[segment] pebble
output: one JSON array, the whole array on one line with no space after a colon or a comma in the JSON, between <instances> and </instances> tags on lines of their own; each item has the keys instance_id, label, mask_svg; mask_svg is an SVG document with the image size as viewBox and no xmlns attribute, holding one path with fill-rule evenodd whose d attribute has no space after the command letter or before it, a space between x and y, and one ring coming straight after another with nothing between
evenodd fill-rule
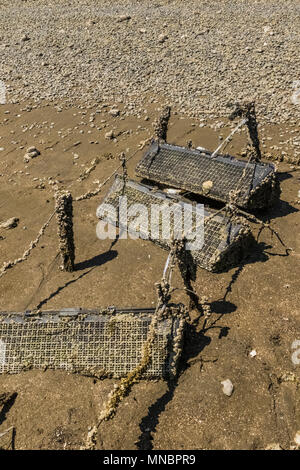
<instances>
[{"instance_id":1,"label":"pebble","mask_svg":"<svg viewBox=\"0 0 300 470\"><path fill-rule=\"evenodd\" d=\"M40 151L35 148L37 147L32 146L28 148L25 155L24 154L24 158L23 158L25 163L28 163L31 159L36 157L40 155Z\"/></svg>"},{"instance_id":2,"label":"pebble","mask_svg":"<svg viewBox=\"0 0 300 470\"><path fill-rule=\"evenodd\" d=\"M21 39L22 42L25 42L30 40L30 36L29 38L28 34L24 34Z\"/></svg>"},{"instance_id":3,"label":"pebble","mask_svg":"<svg viewBox=\"0 0 300 470\"><path fill-rule=\"evenodd\" d=\"M113 139L114 137L114 133L112 130L110 131L105 134L105 138L109 140L109 139Z\"/></svg>"},{"instance_id":4,"label":"pebble","mask_svg":"<svg viewBox=\"0 0 300 470\"><path fill-rule=\"evenodd\" d=\"M221 382L221 383L223 386L223 392L226 396L230 397L232 395L234 388L234 387L230 379L227 379Z\"/></svg>"},{"instance_id":5,"label":"pebble","mask_svg":"<svg viewBox=\"0 0 300 470\"><path fill-rule=\"evenodd\" d=\"M158 40L159 43L164 43L168 38L168 36L164 34L160 34L162 35L159 35Z\"/></svg>"},{"instance_id":6,"label":"pebble","mask_svg":"<svg viewBox=\"0 0 300 470\"><path fill-rule=\"evenodd\" d=\"M0 224L0 228L8 230L9 229L11 229L17 227L18 223L19 223L19 219L15 217L13 217Z\"/></svg>"},{"instance_id":7,"label":"pebble","mask_svg":"<svg viewBox=\"0 0 300 470\"><path fill-rule=\"evenodd\" d=\"M265 449L266 450L283 450L279 443L272 443L268 445Z\"/></svg>"},{"instance_id":8,"label":"pebble","mask_svg":"<svg viewBox=\"0 0 300 470\"><path fill-rule=\"evenodd\" d=\"M127 21L131 19L131 16L129 15L121 15L117 20L117 22L122 22Z\"/></svg>"},{"instance_id":9,"label":"pebble","mask_svg":"<svg viewBox=\"0 0 300 470\"><path fill-rule=\"evenodd\" d=\"M165 96L164 100L180 112L194 118L212 118L229 115L228 104L252 96L256 98L258 120L269 123L300 121L299 95L297 83L299 79L299 28L294 28L298 9L294 0L279 0L275 2L259 2L259 16L257 3L250 0L227 2L220 0L222 14L216 14L214 5L210 2L204 2L199 9L199 0L191 0L188 5L184 2L177 0L159 6L142 1L133 3L126 0L117 8L112 8L110 0L103 0L96 16L90 5L82 3L79 8L69 8L67 0L51 5L51 23L48 22L48 12L43 0L35 0L34 5L34 16L26 2L18 2L18 24L15 28L15 3L5 5L5 14L0 17L1 43L1 60L5 67L4 75L9 83L9 102L35 102L34 106L44 102L63 102L62 107L72 106L75 100L89 106L96 103L101 108L102 103L122 101L132 106L126 112L133 114L144 107L146 96ZM47 24L47 34L37 34L41 24ZM75 29L74 24L81 24L83 18L85 27ZM91 24L92 36L86 33ZM164 47L156 47L160 40ZM239 34L233 34L233 27Z\"/></svg>"},{"instance_id":10,"label":"pebble","mask_svg":"<svg viewBox=\"0 0 300 470\"><path fill-rule=\"evenodd\" d=\"M300 430L296 432L294 439L294 442L298 445L296 446L300 446Z\"/></svg>"},{"instance_id":11,"label":"pebble","mask_svg":"<svg viewBox=\"0 0 300 470\"><path fill-rule=\"evenodd\" d=\"M120 113L120 110L118 109L113 109L109 111L109 115L110 113L113 117L117 117Z\"/></svg>"}]
</instances>

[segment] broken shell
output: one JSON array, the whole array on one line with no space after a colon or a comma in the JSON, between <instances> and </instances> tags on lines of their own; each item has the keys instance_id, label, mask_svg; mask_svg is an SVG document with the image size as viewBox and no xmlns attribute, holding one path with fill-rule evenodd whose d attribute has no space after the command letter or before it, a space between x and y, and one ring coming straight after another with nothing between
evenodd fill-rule
<instances>
[{"instance_id":1,"label":"broken shell","mask_svg":"<svg viewBox=\"0 0 300 470\"><path fill-rule=\"evenodd\" d=\"M297 430L295 437L294 436L294 441L299 447L300 445L300 430L298 432Z\"/></svg>"},{"instance_id":2,"label":"broken shell","mask_svg":"<svg viewBox=\"0 0 300 470\"><path fill-rule=\"evenodd\" d=\"M272 443L268 445L265 449L266 450L282 450L282 448L279 443Z\"/></svg>"},{"instance_id":3,"label":"broken shell","mask_svg":"<svg viewBox=\"0 0 300 470\"><path fill-rule=\"evenodd\" d=\"M0 228L5 229L11 229L17 227L19 220L18 218L14 217L13 217L0 224Z\"/></svg>"},{"instance_id":4,"label":"broken shell","mask_svg":"<svg viewBox=\"0 0 300 470\"><path fill-rule=\"evenodd\" d=\"M208 180L204 182L203 181L202 188L204 192L205 193L209 193L213 186L213 182L210 180Z\"/></svg>"},{"instance_id":5,"label":"broken shell","mask_svg":"<svg viewBox=\"0 0 300 470\"><path fill-rule=\"evenodd\" d=\"M234 387L230 379L227 379L221 382L221 383L223 386L223 393L228 396L231 396L233 392Z\"/></svg>"}]
</instances>

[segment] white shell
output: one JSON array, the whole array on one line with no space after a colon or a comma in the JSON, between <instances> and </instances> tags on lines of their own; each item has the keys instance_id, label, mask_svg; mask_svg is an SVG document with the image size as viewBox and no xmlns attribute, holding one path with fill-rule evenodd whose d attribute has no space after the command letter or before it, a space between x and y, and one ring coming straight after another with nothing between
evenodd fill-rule
<instances>
[{"instance_id":1,"label":"white shell","mask_svg":"<svg viewBox=\"0 0 300 470\"><path fill-rule=\"evenodd\" d=\"M300 445L300 430L298 432L297 430L295 437L294 436L294 441L299 447Z\"/></svg>"},{"instance_id":2,"label":"white shell","mask_svg":"<svg viewBox=\"0 0 300 470\"><path fill-rule=\"evenodd\" d=\"M234 387L230 379L227 379L221 382L221 383L223 386L223 393L228 396L231 396L233 392Z\"/></svg>"},{"instance_id":3,"label":"white shell","mask_svg":"<svg viewBox=\"0 0 300 470\"><path fill-rule=\"evenodd\" d=\"M171 194L178 194L182 191L180 189L168 188L166 188L165 191L166 193Z\"/></svg>"}]
</instances>

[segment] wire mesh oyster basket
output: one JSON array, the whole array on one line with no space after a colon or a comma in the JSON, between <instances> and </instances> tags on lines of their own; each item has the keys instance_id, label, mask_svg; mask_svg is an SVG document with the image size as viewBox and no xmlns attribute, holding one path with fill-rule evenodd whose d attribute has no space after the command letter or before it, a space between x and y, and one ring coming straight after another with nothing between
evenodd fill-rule
<instances>
[{"instance_id":1,"label":"wire mesh oyster basket","mask_svg":"<svg viewBox=\"0 0 300 470\"><path fill-rule=\"evenodd\" d=\"M54 311L16 313L12 312L0 312L0 373L7 373L12 374L31 369L60 369L101 378L110 377L119 378L125 376L139 365L142 358L143 346L146 341L150 324L154 313L154 309L117 309L113 306L105 309L96 310L76 309L66 309ZM176 309L172 307L167 312L163 319L159 320L153 345L151 360L143 378L148 379L161 377L166 378L176 375L180 354L185 322Z\"/></svg>"},{"instance_id":2,"label":"wire mesh oyster basket","mask_svg":"<svg viewBox=\"0 0 300 470\"><path fill-rule=\"evenodd\" d=\"M197 213L197 205L179 196L171 195L147 185L139 183L129 179L125 181L118 174L110 189L97 210L97 216L105 222L119 226L120 232L126 230L135 237L136 233L132 228L131 222L135 219L129 215L125 221L120 215L120 198L126 197L128 207L135 205L146 207L148 215L139 221L139 235L142 239L151 241L164 249L169 250L170 246L170 238L165 238L160 225L162 221L161 218L154 227L151 210L153 205L163 207L167 204L170 212L176 214L176 210L182 206L182 214L187 206L195 206L194 218L198 221L201 215ZM203 224L203 240L201 249L191 249L191 254L196 264L205 269L216 272L238 265L253 242L252 234L247 224L239 223L234 223L223 215L225 214L212 216L215 212L205 209L202 214ZM179 220L175 217L170 219L170 234L174 233ZM181 233L184 238L186 233Z\"/></svg>"},{"instance_id":3,"label":"wire mesh oyster basket","mask_svg":"<svg viewBox=\"0 0 300 470\"><path fill-rule=\"evenodd\" d=\"M159 183L188 191L223 202L229 202L229 192L238 190L237 203L240 207L251 209L261 209L272 205L278 198L280 194L279 183L276 178L276 170L274 165L257 162L246 163L228 155L218 155L211 157L212 153L204 149L193 149L161 143L153 141L151 145L136 167L136 174L141 177Z\"/></svg>"}]
</instances>

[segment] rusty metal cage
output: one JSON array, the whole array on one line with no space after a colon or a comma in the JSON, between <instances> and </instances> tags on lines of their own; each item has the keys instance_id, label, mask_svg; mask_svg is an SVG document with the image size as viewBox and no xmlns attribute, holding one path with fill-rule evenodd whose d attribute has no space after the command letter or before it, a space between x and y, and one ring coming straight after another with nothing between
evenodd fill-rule
<instances>
[{"instance_id":1,"label":"rusty metal cage","mask_svg":"<svg viewBox=\"0 0 300 470\"><path fill-rule=\"evenodd\" d=\"M154 231L155 235L149 229L151 222L153 230L153 222L151 219L151 209L152 205L160 205L167 204L171 210L175 206L179 206L184 210L185 204L196 206L196 204L181 197L171 195L159 190L155 190L153 187L127 179L126 182L118 175L97 211L97 215L100 219L113 225L119 226L120 231L127 230L131 234L130 215L124 225L119 215L120 198L126 196L128 207L135 204L141 204L150 210L148 212L147 220L143 220L139 227L141 239L148 239L161 247L168 250L170 246L170 240L163 237L160 227L156 227ZM201 249L191 250L191 253L197 265L210 271L221 271L230 267L235 266L241 261L253 240L251 233L247 224L239 223L233 223L222 214L211 217L215 212L205 209L202 218L204 226L203 235L203 244ZM175 217L174 219L170 219L171 227L170 233L174 232L177 221ZM183 237L187 234L182 233ZM196 216L196 208L194 214Z\"/></svg>"},{"instance_id":2,"label":"rusty metal cage","mask_svg":"<svg viewBox=\"0 0 300 470\"><path fill-rule=\"evenodd\" d=\"M150 147L137 165L136 170L137 175L152 181L184 190L224 202L229 202L229 192L238 190L237 203L240 207L250 209L265 208L272 204L279 196L280 192L279 183L276 178L275 165L258 162L245 162L228 155L218 155L211 158L211 152L204 149L193 149L161 143L153 141Z\"/></svg>"},{"instance_id":3,"label":"rusty metal cage","mask_svg":"<svg viewBox=\"0 0 300 470\"><path fill-rule=\"evenodd\" d=\"M143 346L147 338L149 328L155 309L117 309L113 306L105 309L95 310L88 310L80 308L63 309L56 311L15 313L11 312L0 312L0 373L17 373L30 369L60 369L95 376L100 378L111 377L117 378L125 376L137 367L142 358ZM172 307L168 315L158 322L155 340L152 347L151 361L143 377L147 379L162 377L166 378L176 375L180 346L183 339L184 319L177 314L176 307Z\"/></svg>"}]
</instances>

